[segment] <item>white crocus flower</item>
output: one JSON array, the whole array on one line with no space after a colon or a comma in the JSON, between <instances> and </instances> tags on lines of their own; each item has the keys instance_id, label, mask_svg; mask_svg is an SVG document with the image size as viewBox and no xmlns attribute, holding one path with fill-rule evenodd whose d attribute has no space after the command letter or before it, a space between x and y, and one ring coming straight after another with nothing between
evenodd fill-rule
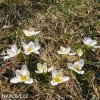
<instances>
[{"instance_id":1,"label":"white crocus flower","mask_svg":"<svg viewBox=\"0 0 100 100\"><path fill-rule=\"evenodd\" d=\"M85 60L81 59L80 60L74 63L75 64L69 63L67 64L68 68L69 69L73 70L79 74L84 74L84 70L83 72L82 68L84 65L84 61Z\"/></svg>"},{"instance_id":2,"label":"white crocus flower","mask_svg":"<svg viewBox=\"0 0 100 100\"><path fill-rule=\"evenodd\" d=\"M96 46L97 42L97 40L94 40L88 37L86 37L83 39L83 43L89 47L98 48L100 48L100 46Z\"/></svg>"},{"instance_id":3,"label":"white crocus flower","mask_svg":"<svg viewBox=\"0 0 100 100\"><path fill-rule=\"evenodd\" d=\"M27 84L29 84L33 83L33 79L31 78L30 77L30 72L28 70L26 65L23 65L21 69L22 70L16 70L15 74L16 72L16 77L13 78L9 81L12 83L16 83L23 82Z\"/></svg>"},{"instance_id":4,"label":"white crocus flower","mask_svg":"<svg viewBox=\"0 0 100 100\"><path fill-rule=\"evenodd\" d=\"M24 49L24 53L27 55L31 54L32 52L36 54L39 54L39 51L38 51L40 48L39 44L38 46L38 41L35 41L34 44L31 40L31 42L28 43L30 44L27 44L23 42L22 43Z\"/></svg>"},{"instance_id":5,"label":"white crocus flower","mask_svg":"<svg viewBox=\"0 0 100 100\"><path fill-rule=\"evenodd\" d=\"M53 68L54 67L48 68L47 67L47 63L41 64L42 63L38 63L37 66L38 71L34 71L37 73L42 74L40 73L45 73L50 72Z\"/></svg>"},{"instance_id":6,"label":"white crocus flower","mask_svg":"<svg viewBox=\"0 0 100 100\"><path fill-rule=\"evenodd\" d=\"M54 67L52 70L52 76L51 85L58 85L60 83L68 81L70 78L69 76L63 76L63 75L62 71L57 72L57 71Z\"/></svg>"},{"instance_id":7,"label":"white crocus flower","mask_svg":"<svg viewBox=\"0 0 100 100\"><path fill-rule=\"evenodd\" d=\"M30 30L23 30L24 34L29 37L30 36L35 35L40 33L40 31L36 31L32 28L28 29Z\"/></svg>"},{"instance_id":8,"label":"white crocus flower","mask_svg":"<svg viewBox=\"0 0 100 100\"><path fill-rule=\"evenodd\" d=\"M80 48L78 49L77 50L77 54L80 58L83 54L83 52L81 48Z\"/></svg>"},{"instance_id":9,"label":"white crocus flower","mask_svg":"<svg viewBox=\"0 0 100 100\"><path fill-rule=\"evenodd\" d=\"M77 53L70 53L71 49L70 47L67 48L60 46L60 50L57 51L58 54L62 54L69 55L75 55Z\"/></svg>"},{"instance_id":10,"label":"white crocus flower","mask_svg":"<svg viewBox=\"0 0 100 100\"><path fill-rule=\"evenodd\" d=\"M18 49L16 45L15 44L11 46L11 49L7 49L7 52L6 50L7 53L3 54L7 56L4 56L4 60L5 60L18 55L21 51L21 49Z\"/></svg>"}]
</instances>

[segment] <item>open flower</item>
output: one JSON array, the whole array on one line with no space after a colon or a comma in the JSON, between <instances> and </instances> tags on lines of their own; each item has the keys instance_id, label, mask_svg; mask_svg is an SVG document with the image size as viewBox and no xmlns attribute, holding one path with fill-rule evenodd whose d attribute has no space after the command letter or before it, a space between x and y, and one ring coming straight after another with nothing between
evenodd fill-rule
<instances>
[{"instance_id":1,"label":"open flower","mask_svg":"<svg viewBox=\"0 0 100 100\"><path fill-rule=\"evenodd\" d=\"M42 63L38 63L37 66L38 71L35 71L35 72L40 74L41 73L45 73L50 72L53 68L54 67L48 68L47 67L47 63L41 64Z\"/></svg>"},{"instance_id":2,"label":"open flower","mask_svg":"<svg viewBox=\"0 0 100 100\"><path fill-rule=\"evenodd\" d=\"M57 71L54 67L52 70L52 77L51 84L54 85L58 85L60 83L68 81L70 78L69 76L63 76L63 75L62 71L57 72Z\"/></svg>"},{"instance_id":3,"label":"open flower","mask_svg":"<svg viewBox=\"0 0 100 100\"><path fill-rule=\"evenodd\" d=\"M30 44L27 44L23 42L22 43L24 49L24 53L27 55L31 54L32 52L36 54L39 54L39 51L38 51L40 48L39 44L38 46L38 41L35 41L34 44L31 40L31 42L28 43Z\"/></svg>"},{"instance_id":4,"label":"open flower","mask_svg":"<svg viewBox=\"0 0 100 100\"><path fill-rule=\"evenodd\" d=\"M97 42L97 40L94 40L88 37L85 37L83 40L83 42L86 46L96 48L100 48L100 46L96 46Z\"/></svg>"},{"instance_id":5,"label":"open flower","mask_svg":"<svg viewBox=\"0 0 100 100\"><path fill-rule=\"evenodd\" d=\"M84 65L84 61L85 60L81 59L80 60L74 63L75 64L69 63L67 64L68 68L69 69L73 70L79 74L84 74L84 70L83 72L82 68Z\"/></svg>"},{"instance_id":6,"label":"open flower","mask_svg":"<svg viewBox=\"0 0 100 100\"><path fill-rule=\"evenodd\" d=\"M58 54L62 54L69 55L75 55L77 53L70 53L71 49L70 47L67 48L60 46L60 50L57 51Z\"/></svg>"},{"instance_id":7,"label":"open flower","mask_svg":"<svg viewBox=\"0 0 100 100\"><path fill-rule=\"evenodd\" d=\"M7 53L3 54L5 55L7 56L4 56L4 60L8 59L17 55L21 52L21 49L18 49L16 45L15 44L11 46L11 49L7 49Z\"/></svg>"},{"instance_id":8,"label":"open flower","mask_svg":"<svg viewBox=\"0 0 100 100\"><path fill-rule=\"evenodd\" d=\"M16 70L15 74L16 72L16 77L13 78L9 81L12 83L16 83L23 82L27 84L29 84L33 83L33 79L31 78L30 77L30 72L28 70L26 65L23 65L21 69L22 70Z\"/></svg>"},{"instance_id":9,"label":"open flower","mask_svg":"<svg viewBox=\"0 0 100 100\"><path fill-rule=\"evenodd\" d=\"M30 36L35 35L40 33L40 31L36 31L32 28L28 29L30 30L23 30L24 34L29 37Z\"/></svg>"}]
</instances>

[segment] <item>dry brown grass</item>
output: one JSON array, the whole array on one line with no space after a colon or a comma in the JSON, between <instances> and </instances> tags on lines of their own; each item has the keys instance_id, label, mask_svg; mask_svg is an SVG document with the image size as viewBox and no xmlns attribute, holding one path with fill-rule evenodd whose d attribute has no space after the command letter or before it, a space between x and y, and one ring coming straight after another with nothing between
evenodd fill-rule
<instances>
[{"instance_id":1,"label":"dry brown grass","mask_svg":"<svg viewBox=\"0 0 100 100\"><path fill-rule=\"evenodd\" d=\"M21 47L20 42L22 39L28 42L30 40L34 41L34 39L38 39L41 46L40 53L40 55L36 55L32 54L31 56L24 59L21 59L21 55L20 54L17 58L11 59L5 62L4 63L1 55L0 60L0 87L1 91L0 92L1 94L6 92L9 93L20 93L20 92L29 94L29 98L28 100L99 100L100 92L100 50L98 50L95 54L91 51L88 52L83 58L88 61L92 61L90 62L86 62L84 67L85 73L84 75L79 75L73 72L74 71L67 70L67 62L73 62L79 59L77 56L70 57L66 59L56 53L56 52L59 48L61 45L66 47L71 45L72 49L73 47L73 51L75 50L82 45L82 40L84 36L90 36L93 38L98 40L98 41L100 45L100 32L99 27L100 23L99 18L100 17L99 12L100 12L99 5L98 1L94 0L27 0L23 2L19 3L16 3L17 0L14 0L12 3L11 0L8 0L9 2L5 2L7 0L3 0L4 2L0 3L0 23L1 21L0 28L0 51L2 54L2 51L6 49L10 44L17 43L19 47ZM35 73L36 65L39 62L47 62L47 63L49 67L54 66L56 66L58 70L63 69L65 75L69 75L71 77L70 81L60 84L57 86L51 86L50 81L47 80L43 77ZM34 80L34 83L31 85L26 85L21 83L17 84L12 84L8 81L15 75L15 71L16 69L20 69L24 63L26 59L27 65L29 69ZM41 31L42 32L38 35L29 39L22 33L22 29L28 28L30 27L35 27L36 29ZM48 79L51 79L51 75L48 75ZM93 99L93 97L96 97L96 99Z\"/></svg>"}]
</instances>

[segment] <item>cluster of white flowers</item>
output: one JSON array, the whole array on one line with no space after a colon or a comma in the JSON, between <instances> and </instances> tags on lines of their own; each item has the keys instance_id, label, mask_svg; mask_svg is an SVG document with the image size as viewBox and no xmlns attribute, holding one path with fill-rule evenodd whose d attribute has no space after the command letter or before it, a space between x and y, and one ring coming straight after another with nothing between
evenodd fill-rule
<instances>
[{"instance_id":1,"label":"cluster of white flowers","mask_svg":"<svg viewBox=\"0 0 100 100\"><path fill-rule=\"evenodd\" d=\"M44 64L38 63L37 66L37 70L35 72L39 74L41 74L51 72L52 76L51 84L54 85L58 85L58 84L69 80L71 78L68 76L64 76L62 71L60 70L61 71L57 71L55 67L51 67L49 68L47 67L47 63L42 63ZM30 72L28 70L26 65L23 65L21 69L22 70L16 70L16 77L13 78L9 81L12 83L25 82L23 83L29 84L33 83L33 79L31 78L30 77ZM40 47L38 43L39 42L35 40L35 42L30 41L27 45L25 42L23 42L21 43L23 47L24 51L24 54L28 55L32 53L39 54L39 51ZM74 71L79 74L84 74L84 70L83 72L82 68L84 65L84 60L82 59L78 59L80 60L73 63L67 63L68 70L69 69L70 69ZM71 48L69 47L66 48L62 46L60 46L60 50L57 51L58 54L66 55L69 56L78 55L80 58L83 54L83 52L81 48L77 49L77 51L75 52L71 52ZM17 48L17 46L15 44L11 46L11 49L7 49L7 52L5 53L4 60L5 60L18 55L19 53L20 55L21 49ZM95 40L90 39L92 38L87 37L86 39L86 36L83 40L83 43L89 48L100 48L100 46L95 45L97 44L97 41ZM24 34L29 37L32 36L33 36L40 33L40 31L35 32L33 28L28 29L30 30L23 30Z\"/></svg>"}]
</instances>

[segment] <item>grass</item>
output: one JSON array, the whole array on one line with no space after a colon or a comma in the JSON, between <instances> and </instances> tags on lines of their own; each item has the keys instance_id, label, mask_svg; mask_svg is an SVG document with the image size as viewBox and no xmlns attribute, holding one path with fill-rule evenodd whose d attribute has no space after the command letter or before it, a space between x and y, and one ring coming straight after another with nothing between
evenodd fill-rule
<instances>
[{"instance_id":1,"label":"grass","mask_svg":"<svg viewBox=\"0 0 100 100\"><path fill-rule=\"evenodd\" d=\"M79 75L76 73L72 71L67 69L67 62L73 62L79 59L77 56L69 57L66 59L62 56L57 54L56 50L57 51L61 45L65 47L71 46L73 51L75 51L75 50L83 45L82 41L85 36L87 37L89 36L93 38L94 39L98 40L98 44L100 44L100 32L99 25L100 27L99 1L97 0L25 0L23 3L23 0L19 0L21 1L19 2L16 0L8 0L8 3L6 0L2 0L0 4L0 53L1 53L6 50L9 46L10 45L15 43L20 47L22 48L20 42L20 41L24 40L28 43L30 40L34 41L35 39L39 40L39 43L41 47L40 51L40 55L31 54L30 57L28 56L19 55L18 57L10 59L9 60L4 62L3 60L3 56L1 54L0 59L0 82L1 94L6 92L9 93L25 93L29 94L28 99L33 100L99 100L100 94L100 87L99 89L100 81L100 50L96 50L95 54L91 50L86 53L83 57L85 60L85 65L83 69L85 70L85 74L83 75ZM40 75L38 75L34 72L36 68L36 64L40 62L47 62L47 63L49 67L54 66L59 70L59 69L63 69L65 75L69 75L71 77L70 81L60 84L57 86L51 86L50 82L46 80ZM15 70L17 69L21 69L21 67L25 62L26 61L28 68L29 69L34 80L34 83L31 85L27 85L20 83L16 84L12 84L9 82L11 78L15 76ZM31 28L29 27L33 27L37 30L41 31L40 34L31 38L27 38L23 33L21 30ZM51 74L47 76L49 77L47 78L51 80Z\"/></svg>"}]
</instances>

